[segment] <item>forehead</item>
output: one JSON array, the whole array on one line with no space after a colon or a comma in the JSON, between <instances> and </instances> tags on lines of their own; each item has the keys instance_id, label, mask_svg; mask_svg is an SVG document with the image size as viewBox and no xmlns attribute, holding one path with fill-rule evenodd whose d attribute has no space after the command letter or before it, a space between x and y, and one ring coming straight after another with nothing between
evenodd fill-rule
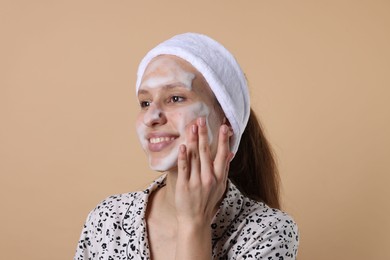
<instances>
[{"instance_id":1,"label":"forehead","mask_svg":"<svg viewBox=\"0 0 390 260\"><path fill-rule=\"evenodd\" d=\"M193 91L198 93L205 94L214 98L215 98L213 93L208 84L201 73L194 67L188 62L176 56L170 55L160 55L151 60L151 61L146 68L141 81L140 89L145 89L159 87L163 87L171 84L175 85L178 83L184 85L188 84L188 88Z\"/></svg>"},{"instance_id":2,"label":"forehead","mask_svg":"<svg viewBox=\"0 0 390 260\"><path fill-rule=\"evenodd\" d=\"M141 81L141 86L145 84L149 78L153 78L160 77L171 78L171 80L179 78L182 79L183 76L187 76L192 75L191 80L200 74L192 65L184 60L172 55L161 55L152 59L146 68Z\"/></svg>"},{"instance_id":3,"label":"forehead","mask_svg":"<svg viewBox=\"0 0 390 260\"><path fill-rule=\"evenodd\" d=\"M144 76L151 73L161 73L165 72L178 70L181 72L199 73L191 64L184 60L178 57L171 55L160 55L152 59L146 68L144 74Z\"/></svg>"}]
</instances>

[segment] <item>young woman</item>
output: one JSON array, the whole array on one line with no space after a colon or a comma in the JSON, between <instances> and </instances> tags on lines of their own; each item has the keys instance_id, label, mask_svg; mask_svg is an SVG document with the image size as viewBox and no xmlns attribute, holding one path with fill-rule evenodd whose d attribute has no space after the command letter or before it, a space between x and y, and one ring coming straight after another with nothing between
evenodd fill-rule
<instances>
[{"instance_id":1,"label":"young woman","mask_svg":"<svg viewBox=\"0 0 390 260\"><path fill-rule=\"evenodd\" d=\"M111 196L98 205L89 215L81 235L75 259L221 259L295 259L298 247L298 234L296 225L289 215L279 210L278 175L269 145L254 114L250 108L248 89L244 74L233 56L220 44L207 36L193 33L186 33L174 37L162 43L150 51L139 64L136 91L141 106L136 126L141 144L147 155L151 169L164 173L144 191Z\"/></svg>"}]
</instances>

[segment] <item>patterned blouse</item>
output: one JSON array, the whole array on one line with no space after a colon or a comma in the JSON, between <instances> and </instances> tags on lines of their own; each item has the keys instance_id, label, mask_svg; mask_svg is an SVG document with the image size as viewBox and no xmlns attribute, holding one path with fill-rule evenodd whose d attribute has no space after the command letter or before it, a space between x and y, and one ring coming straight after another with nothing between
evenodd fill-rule
<instances>
[{"instance_id":1,"label":"patterned blouse","mask_svg":"<svg viewBox=\"0 0 390 260\"><path fill-rule=\"evenodd\" d=\"M231 181L228 181L228 189L219 209L214 218L211 225L212 233L212 259L258 259L277 260L296 259L298 247L298 233L297 226L290 216L279 210L271 208L261 202L254 201L244 196ZM165 186L165 174L154 181L146 190L142 191L123 194L108 197L89 213L80 238L74 259L79 260L92 259L96 260L139 259L150 259L145 218L146 209L149 195L155 190Z\"/></svg>"}]
</instances>

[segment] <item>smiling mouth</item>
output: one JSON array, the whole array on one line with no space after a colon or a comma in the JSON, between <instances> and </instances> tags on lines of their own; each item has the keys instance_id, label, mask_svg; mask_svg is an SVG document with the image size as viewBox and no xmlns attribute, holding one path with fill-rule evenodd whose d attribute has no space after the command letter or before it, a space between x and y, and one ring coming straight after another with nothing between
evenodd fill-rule
<instances>
[{"instance_id":1,"label":"smiling mouth","mask_svg":"<svg viewBox=\"0 0 390 260\"><path fill-rule=\"evenodd\" d=\"M159 152L172 145L177 138L178 137L172 136L161 136L159 137L150 137L148 140L148 147L149 151L154 152Z\"/></svg>"},{"instance_id":2,"label":"smiling mouth","mask_svg":"<svg viewBox=\"0 0 390 260\"><path fill-rule=\"evenodd\" d=\"M174 137L156 137L154 138L150 138L149 141L151 144L156 144L166 142L172 141L176 138Z\"/></svg>"}]
</instances>

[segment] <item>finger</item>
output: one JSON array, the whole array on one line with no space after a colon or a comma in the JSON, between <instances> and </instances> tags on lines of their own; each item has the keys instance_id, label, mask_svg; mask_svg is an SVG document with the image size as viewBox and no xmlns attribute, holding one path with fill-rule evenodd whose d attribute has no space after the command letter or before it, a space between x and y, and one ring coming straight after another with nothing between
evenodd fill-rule
<instances>
[{"instance_id":1,"label":"finger","mask_svg":"<svg viewBox=\"0 0 390 260\"><path fill-rule=\"evenodd\" d=\"M187 156L189 163L189 171L190 169L189 175L190 181L200 181L200 174L199 172L200 168L200 164L198 146L198 126L195 124L190 127L190 130L187 136L189 137L187 143Z\"/></svg>"},{"instance_id":2,"label":"finger","mask_svg":"<svg viewBox=\"0 0 390 260\"><path fill-rule=\"evenodd\" d=\"M179 149L178 160L178 182L182 184L187 183L189 178L189 167L187 157L187 150L185 145L180 145Z\"/></svg>"},{"instance_id":3,"label":"finger","mask_svg":"<svg viewBox=\"0 0 390 260\"><path fill-rule=\"evenodd\" d=\"M222 125L220 128L218 140L218 145L216 157L214 161L214 166L216 178L221 181L223 181L226 177L226 169L228 162L228 158L231 152L230 153L229 142L229 130L227 125Z\"/></svg>"},{"instance_id":4,"label":"finger","mask_svg":"<svg viewBox=\"0 0 390 260\"><path fill-rule=\"evenodd\" d=\"M234 153L230 152L230 153L227 159L226 172L226 173L224 177L224 182L225 184L228 178L230 168L230 164L234 156Z\"/></svg>"},{"instance_id":5,"label":"finger","mask_svg":"<svg viewBox=\"0 0 390 260\"><path fill-rule=\"evenodd\" d=\"M202 181L212 177L213 178L215 177L213 176L209 176L214 173L211 171L212 167L211 163L209 143L208 136L208 130L206 125L206 121L204 117L202 117L197 120L198 125L198 129L199 135L198 133L199 141L198 140L199 147L199 151L200 165L201 175Z\"/></svg>"}]
</instances>

